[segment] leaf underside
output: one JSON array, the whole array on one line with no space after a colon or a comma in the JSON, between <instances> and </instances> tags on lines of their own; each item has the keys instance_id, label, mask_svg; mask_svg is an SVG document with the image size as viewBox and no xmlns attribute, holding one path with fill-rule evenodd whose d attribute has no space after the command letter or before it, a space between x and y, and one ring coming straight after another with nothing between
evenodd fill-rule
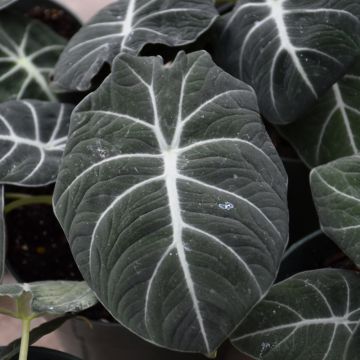
<instances>
[{"instance_id":1,"label":"leaf underside","mask_svg":"<svg viewBox=\"0 0 360 360\"><path fill-rule=\"evenodd\" d=\"M180 46L194 42L202 33L208 29L218 15L212 0L124 0L115 2L102 10L84 27L76 34L67 46L58 63L55 71L54 86L59 90L65 91L70 90L85 91L91 89L91 82L105 64L111 64L117 54L128 53L137 55L146 44L156 43L171 46Z\"/></svg>"},{"instance_id":2,"label":"leaf underside","mask_svg":"<svg viewBox=\"0 0 360 360\"><path fill-rule=\"evenodd\" d=\"M360 58L346 75L327 92L303 119L286 126L279 126L278 129L282 135L291 143L305 163L310 167L314 167L337 159L343 157L358 154L360 147Z\"/></svg>"},{"instance_id":3,"label":"leaf underside","mask_svg":"<svg viewBox=\"0 0 360 360\"><path fill-rule=\"evenodd\" d=\"M55 212L67 235L75 258L84 276L111 314L132 331L154 343L177 350L210 353L217 348L273 282L287 239L286 175L281 163L266 133L257 110L256 98L251 88L218 68L206 52L197 52L187 56L182 52L171 65L163 65L160 58L139 58L124 54L115 60L112 75L92 94L81 103L73 115L70 136L54 194Z\"/></svg>"},{"instance_id":4,"label":"leaf underside","mask_svg":"<svg viewBox=\"0 0 360 360\"><path fill-rule=\"evenodd\" d=\"M34 100L24 100L20 101L10 101L0 104L0 183L2 183L24 186L41 186L55 182L63 152L66 144L71 112L74 109L72 105L49 102L45 102Z\"/></svg>"},{"instance_id":5,"label":"leaf underside","mask_svg":"<svg viewBox=\"0 0 360 360\"><path fill-rule=\"evenodd\" d=\"M52 31L50 28L40 22L5 11L0 13L0 102L15 99L20 99L29 98L43 100L57 100L50 88L49 79L60 54L64 48L65 40Z\"/></svg>"},{"instance_id":6,"label":"leaf underside","mask_svg":"<svg viewBox=\"0 0 360 360\"><path fill-rule=\"evenodd\" d=\"M354 343L354 334L360 320L360 274L348 271L327 269L301 273L274 286L264 300L259 303L232 336L232 343L242 352L249 355L254 359L269 360L351 360L346 355L346 349L352 347L349 352L357 348L357 355L351 359L358 359L360 342Z\"/></svg>"},{"instance_id":7,"label":"leaf underside","mask_svg":"<svg viewBox=\"0 0 360 360\"><path fill-rule=\"evenodd\" d=\"M360 166L360 155L355 155L348 157L342 158L327 164L318 167L312 170L310 178L312 191L314 200L319 216L322 229L345 253L348 257L352 259L357 266L360 267Z\"/></svg>"},{"instance_id":8,"label":"leaf underside","mask_svg":"<svg viewBox=\"0 0 360 360\"><path fill-rule=\"evenodd\" d=\"M8 284L0 286L0 297L9 297L15 300L21 298L24 294L28 294L31 301L29 305L32 313L37 314L54 314L61 315L67 313L75 313L86 309L96 304L97 300L93 292L85 282L65 281L44 281L27 284Z\"/></svg>"},{"instance_id":9,"label":"leaf underside","mask_svg":"<svg viewBox=\"0 0 360 360\"><path fill-rule=\"evenodd\" d=\"M285 124L298 119L343 75L359 53L360 29L360 3L356 0L313 0L260 0L256 1L240 0L231 14L225 16L220 26L223 31L218 43L217 55L218 63L233 74L254 87L258 96L260 111L270 123Z\"/></svg>"}]
</instances>

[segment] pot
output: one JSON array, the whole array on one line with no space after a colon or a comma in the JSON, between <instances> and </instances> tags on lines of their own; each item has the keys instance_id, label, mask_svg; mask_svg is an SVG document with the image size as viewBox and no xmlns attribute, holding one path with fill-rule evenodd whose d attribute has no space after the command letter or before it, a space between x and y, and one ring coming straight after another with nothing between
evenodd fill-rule
<instances>
[{"instance_id":1,"label":"pot","mask_svg":"<svg viewBox=\"0 0 360 360\"><path fill-rule=\"evenodd\" d=\"M172 351L158 347L140 338L129 331L119 324L111 323L104 323L100 321L91 321L90 324L80 319L74 319L67 321L59 330L58 334L66 351L87 360L100 360L104 359L109 360L131 360L135 359L148 360L206 360L205 356L198 354L182 353ZM228 352L227 346L220 348L217 359L222 360L246 360L238 353L238 357L231 357L225 356Z\"/></svg>"},{"instance_id":2,"label":"pot","mask_svg":"<svg viewBox=\"0 0 360 360\"><path fill-rule=\"evenodd\" d=\"M80 360L80 359L71 355L61 352L50 349L38 347L30 347L29 351L28 360ZM17 360L17 356L16 356L11 359L12 360Z\"/></svg>"},{"instance_id":3,"label":"pot","mask_svg":"<svg viewBox=\"0 0 360 360\"><path fill-rule=\"evenodd\" d=\"M10 7L16 11L20 11L24 13L28 13L36 7L38 6L40 7L56 9L64 11L69 17L76 27L79 28L82 24L81 19L59 0L19 0Z\"/></svg>"}]
</instances>

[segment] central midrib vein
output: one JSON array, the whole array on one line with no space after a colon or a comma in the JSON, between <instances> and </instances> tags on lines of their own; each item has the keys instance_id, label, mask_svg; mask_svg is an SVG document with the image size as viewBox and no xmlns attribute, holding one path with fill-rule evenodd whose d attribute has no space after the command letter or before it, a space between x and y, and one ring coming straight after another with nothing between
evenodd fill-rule
<instances>
[{"instance_id":1,"label":"central midrib vein","mask_svg":"<svg viewBox=\"0 0 360 360\"><path fill-rule=\"evenodd\" d=\"M129 34L131 33L132 29L134 15L136 3L136 0L130 0L129 3L124 21L122 26L122 30L121 32L124 36L121 43L121 51L125 46L125 44Z\"/></svg>"}]
</instances>

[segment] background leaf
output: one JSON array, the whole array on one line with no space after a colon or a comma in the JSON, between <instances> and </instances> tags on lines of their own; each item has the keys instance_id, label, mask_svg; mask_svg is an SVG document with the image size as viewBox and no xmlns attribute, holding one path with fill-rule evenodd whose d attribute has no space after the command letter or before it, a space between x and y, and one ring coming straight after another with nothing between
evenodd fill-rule
<instances>
[{"instance_id":1,"label":"background leaf","mask_svg":"<svg viewBox=\"0 0 360 360\"><path fill-rule=\"evenodd\" d=\"M314 199L319 215L321 225L323 230L329 237L335 241L348 257L352 259L357 266L360 267L360 155L354 155L354 156L343 158L316 168L312 170L310 179Z\"/></svg>"},{"instance_id":2,"label":"background leaf","mask_svg":"<svg viewBox=\"0 0 360 360\"><path fill-rule=\"evenodd\" d=\"M69 139L54 195L55 212L67 235L75 258L83 274L103 303L120 322L142 337L162 346L185 351L211 353L218 347L273 282L288 238L288 217L286 203L286 174L260 119L255 96L251 88L218 68L206 52L197 52L187 56L182 52L173 63L164 65L160 58L141 58L125 55L116 59L111 76L79 105L73 116Z\"/></svg>"},{"instance_id":3,"label":"background leaf","mask_svg":"<svg viewBox=\"0 0 360 360\"><path fill-rule=\"evenodd\" d=\"M343 157L358 154L360 147L360 58L349 72L322 97L320 98L318 103L300 120L286 126L279 126L278 129L282 135L291 143L305 163L310 167L314 167L337 159Z\"/></svg>"},{"instance_id":4,"label":"background leaf","mask_svg":"<svg viewBox=\"0 0 360 360\"><path fill-rule=\"evenodd\" d=\"M65 45L65 39L56 34L48 27L40 22L5 11L0 13L0 102L6 101L12 99L18 99L29 98L43 100L56 100L55 96L51 90L49 84L49 78L52 73L56 62Z\"/></svg>"},{"instance_id":5,"label":"background leaf","mask_svg":"<svg viewBox=\"0 0 360 360\"><path fill-rule=\"evenodd\" d=\"M232 343L241 351L250 355L253 359L274 360L284 359L311 360L345 360L343 356L347 342L352 336L360 320L360 274L348 271L327 269L301 273L274 286L264 300L259 303L232 336Z\"/></svg>"},{"instance_id":6,"label":"background leaf","mask_svg":"<svg viewBox=\"0 0 360 360\"><path fill-rule=\"evenodd\" d=\"M39 186L48 184L54 182L56 179L60 162L67 139L68 132L71 113L73 109L72 105L38 101L34 100L11 101L0 104L0 183L31 186Z\"/></svg>"},{"instance_id":7,"label":"background leaf","mask_svg":"<svg viewBox=\"0 0 360 360\"><path fill-rule=\"evenodd\" d=\"M290 123L301 117L348 69L359 53L360 35L360 3L356 0L312 0L297 0L277 1L259 0L255 1L241 0L232 12L224 17L221 36L217 43L218 47L217 52L218 63L231 73L253 86L258 96L261 113L272 123L281 124Z\"/></svg>"},{"instance_id":8,"label":"background leaf","mask_svg":"<svg viewBox=\"0 0 360 360\"><path fill-rule=\"evenodd\" d=\"M212 0L124 0L115 2L102 10L84 27L76 34L67 46L56 67L54 85L58 90L72 90L85 91L91 89L91 82L105 64L111 64L116 55L124 53L138 54L144 45L153 43L171 46L180 46L194 42L213 22L218 14Z\"/></svg>"}]
</instances>

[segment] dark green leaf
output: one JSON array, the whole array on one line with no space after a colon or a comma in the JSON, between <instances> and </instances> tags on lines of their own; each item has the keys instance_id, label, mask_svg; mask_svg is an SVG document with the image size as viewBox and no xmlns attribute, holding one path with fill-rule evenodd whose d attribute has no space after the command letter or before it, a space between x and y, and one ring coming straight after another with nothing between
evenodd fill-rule
<instances>
[{"instance_id":1,"label":"dark green leaf","mask_svg":"<svg viewBox=\"0 0 360 360\"><path fill-rule=\"evenodd\" d=\"M351 70L320 99L316 106L311 109L304 118L290 125L278 127L280 132L294 147L304 162L310 167L314 167L342 157L348 156L359 153L360 145L360 60L358 60Z\"/></svg>"},{"instance_id":2,"label":"dark green leaf","mask_svg":"<svg viewBox=\"0 0 360 360\"><path fill-rule=\"evenodd\" d=\"M254 87L258 96L261 113L271 122L281 124L293 122L308 110L348 69L359 53L360 45L360 4L358 0L252 0L243 0L238 2L232 13L226 15L221 26L223 32L218 42L217 61L233 74Z\"/></svg>"},{"instance_id":3,"label":"dark green leaf","mask_svg":"<svg viewBox=\"0 0 360 360\"><path fill-rule=\"evenodd\" d=\"M321 225L324 233L334 240L341 249L353 260L356 265L360 267L360 155L353 155L355 156L346 157L316 168L312 170L310 178L313 195L319 216Z\"/></svg>"},{"instance_id":4,"label":"dark green leaf","mask_svg":"<svg viewBox=\"0 0 360 360\"><path fill-rule=\"evenodd\" d=\"M73 116L69 139L54 195L55 212L67 235L75 258L83 274L103 303L120 322L137 334L157 344L178 350L211 353L220 345L253 305L259 300L273 282L288 236L288 217L286 203L286 174L260 119L255 96L251 88L218 68L206 52L197 52L187 56L182 52L172 64L163 65L160 58L141 58L125 55L116 59L111 76L79 105Z\"/></svg>"},{"instance_id":5,"label":"dark green leaf","mask_svg":"<svg viewBox=\"0 0 360 360\"><path fill-rule=\"evenodd\" d=\"M253 359L270 360L345 360L344 353L347 343L353 336L354 332L360 321L360 274L348 271L327 269L301 273L274 286L264 300L259 303L232 336L232 342L240 351L250 355ZM356 343L357 349L359 349L360 343ZM356 355L352 360L359 359Z\"/></svg>"},{"instance_id":6,"label":"dark green leaf","mask_svg":"<svg viewBox=\"0 0 360 360\"><path fill-rule=\"evenodd\" d=\"M0 13L0 102L12 99L18 99L29 98L43 100L57 100L49 87L49 78L53 71L54 66L65 44L65 40L56 34L49 28L40 22L4 11Z\"/></svg>"},{"instance_id":7,"label":"dark green leaf","mask_svg":"<svg viewBox=\"0 0 360 360\"><path fill-rule=\"evenodd\" d=\"M35 100L24 100L22 101L10 101L0 104L0 183L19 185L24 186L39 186L48 184L54 182L57 176L59 166L67 139L68 132L71 113L73 109L72 105L48 102L43 102Z\"/></svg>"},{"instance_id":8,"label":"dark green leaf","mask_svg":"<svg viewBox=\"0 0 360 360\"><path fill-rule=\"evenodd\" d=\"M54 85L58 90L73 90L84 91L91 88L91 82L105 64L111 64L116 55L123 53L138 54L145 45L150 43L163 44L170 46L180 46L194 42L202 33L208 29L218 15L212 0L124 0L115 2L102 10L84 27L75 35L66 48L56 67Z\"/></svg>"}]
</instances>

